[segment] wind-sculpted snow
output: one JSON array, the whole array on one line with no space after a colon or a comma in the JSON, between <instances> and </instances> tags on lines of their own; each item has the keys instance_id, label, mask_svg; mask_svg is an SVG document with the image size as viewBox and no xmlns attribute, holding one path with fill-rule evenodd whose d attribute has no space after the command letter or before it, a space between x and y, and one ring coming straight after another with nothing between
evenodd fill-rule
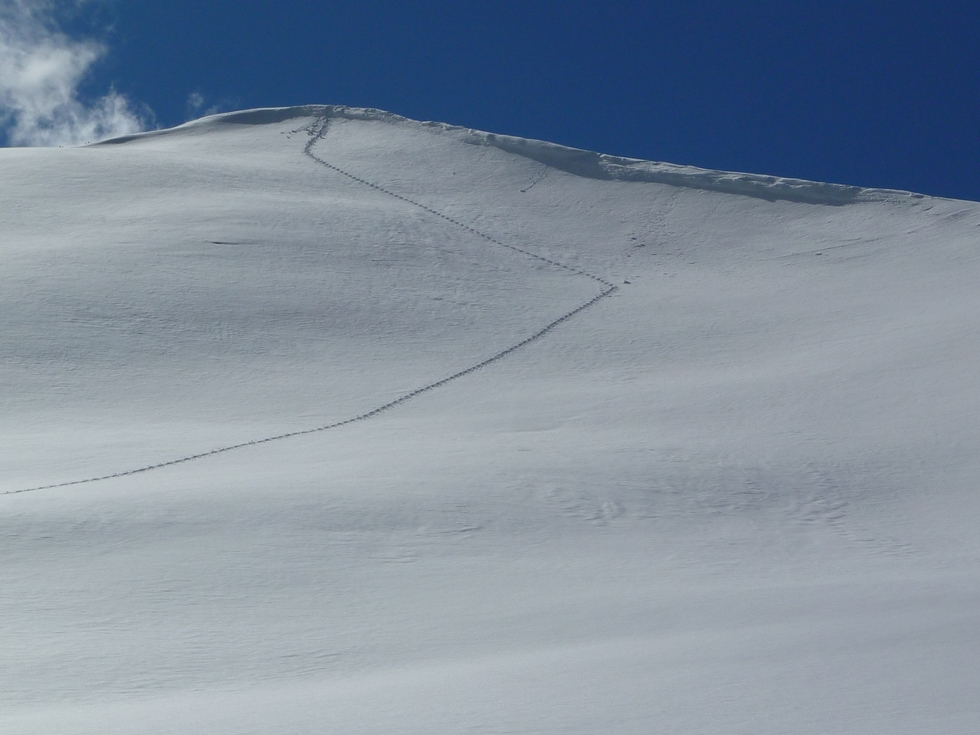
<instances>
[{"instance_id":1,"label":"wind-sculpted snow","mask_svg":"<svg viewBox=\"0 0 980 735\"><path fill-rule=\"evenodd\" d=\"M0 692L0 731L7 735L434 733L972 733L980 716L980 541L980 382L980 204L635 161L360 109L310 106L239 112L81 149L0 151Z\"/></svg>"},{"instance_id":2,"label":"wind-sculpted snow","mask_svg":"<svg viewBox=\"0 0 980 735\"><path fill-rule=\"evenodd\" d=\"M863 190L859 187L820 183L780 177L724 172L611 156L545 142L489 133L473 132L467 141L479 145L490 145L576 175L594 179L632 181L664 184L761 198L771 201L782 200L815 204L840 205L855 202Z\"/></svg>"},{"instance_id":3,"label":"wind-sculpted snow","mask_svg":"<svg viewBox=\"0 0 980 735\"><path fill-rule=\"evenodd\" d=\"M842 205L854 202L864 194L873 195L882 190L866 190L859 187L808 181L790 178L709 170L700 168L612 156L543 141L490 133L438 123L422 123L376 109L310 105L297 107L260 109L216 115L172 130L124 137L104 142L100 145L124 143L151 135L184 133L222 124L260 125L313 116L325 119L334 118L382 121L397 125L422 126L459 137L469 144L490 146L543 163L551 167L587 178L655 183L755 197L771 201L781 200L813 204Z\"/></svg>"}]
</instances>

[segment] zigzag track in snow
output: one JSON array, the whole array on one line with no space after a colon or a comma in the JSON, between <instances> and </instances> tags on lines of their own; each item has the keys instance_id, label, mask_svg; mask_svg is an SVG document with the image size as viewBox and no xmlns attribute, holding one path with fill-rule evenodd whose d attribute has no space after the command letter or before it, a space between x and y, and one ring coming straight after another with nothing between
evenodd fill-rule
<instances>
[{"instance_id":1,"label":"zigzag track in snow","mask_svg":"<svg viewBox=\"0 0 980 735\"><path fill-rule=\"evenodd\" d=\"M489 242L580 276L586 277L600 284L603 288L598 295L552 321L527 338L500 351L487 359L439 380L425 385L383 405L348 419L309 429L295 431L226 446L212 450L132 469L94 477L4 492L0 495L12 495L74 486L127 477L194 461L237 450L301 436L323 432L366 420L400 405L422 394L429 392L492 364L540 339L560 325L597 303L617 290L616 286L595 275L538 255L513 245L506 244L466 224L427 206L356 176L316 156L313 152L316 143L323 138L327 125L327 117L321 117L306 129L311 138L302 151L315 162L351 180L414 206Z\"/></svg>"}]
</instances>

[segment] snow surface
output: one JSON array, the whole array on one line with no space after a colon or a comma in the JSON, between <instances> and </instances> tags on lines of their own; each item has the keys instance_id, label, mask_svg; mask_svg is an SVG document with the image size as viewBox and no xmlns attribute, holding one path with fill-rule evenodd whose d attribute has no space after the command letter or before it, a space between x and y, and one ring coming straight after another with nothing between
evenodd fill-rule
<instances>
[{"instance_id":1,"label":"snow surface","mask_svg":"<svg viewBox=\"0 0 980 735\"><path fill-rule=\"evenodd\" d=\"M257 733L976 733L980 719L980 380L980 204L635 161L351 108L307 107L237 113L83 149L0 150L0 733Z\"/></svg>"}]
</instances>

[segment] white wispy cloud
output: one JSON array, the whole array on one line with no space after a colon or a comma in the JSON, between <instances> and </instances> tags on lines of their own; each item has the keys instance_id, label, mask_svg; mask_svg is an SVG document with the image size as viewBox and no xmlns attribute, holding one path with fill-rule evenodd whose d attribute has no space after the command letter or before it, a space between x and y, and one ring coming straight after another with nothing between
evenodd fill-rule
<instances>
[{"instance_id":1,"label":"white wispy cloud","mask_svg":"<svg viewBox=\"0 0 980 735\"><path fill-rule=\"evenodd\" d=\"M201 91L196 91L189 94L186 101L186 119L189 120L203 117L234 109L235 105L235 101L231 99L227 98L217 102L213 102L207 98Z\"/></svg>"},{"instance_id":2,"label":"white wispy cloud","mask_svg":"<svg viewBox=\"0 0 980 735\"><path fill-rule=\"evenodd\" d=\"M144 121L124 96L112 90L100 98L88 100L82 98L79 89L94 64L107 51L103 45L93 40L71 38L57 27L57 0L0 0L0 123L9 144L17 146L43 146L76 145L140 131L146 127Z\"/></svg>"}]
</instances>

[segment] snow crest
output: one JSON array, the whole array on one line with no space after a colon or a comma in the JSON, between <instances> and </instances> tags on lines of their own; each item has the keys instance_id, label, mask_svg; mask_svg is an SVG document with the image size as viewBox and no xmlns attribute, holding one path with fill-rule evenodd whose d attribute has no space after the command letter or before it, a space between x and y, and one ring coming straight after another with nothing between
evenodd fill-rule
<instances>
[{"instance_id":1,"label":"snow crest","mask_svg":"<svg viewBox=\"0 0 980 735\"><path fill-rule=\"evenodd\" d=\"M771 201L785 201L821 205L846 205L860 200L881 198L882 190L774 176L713 170L690 166L614 156L543 141L493 133L431 121L422 122L378 109L328 105L307 105L281 108L263 108L213 115L171 129L121 137L98 144L117 144L163 134L198 134L214 126L273 124L300 118L337 118L388 122L392 124L419 126L457 137L467 144L492 147L539 162L556 169L590 179L655 183L753 197ZM908 192L886 192L908 196Z\"/></svg>"}]
</instances>

